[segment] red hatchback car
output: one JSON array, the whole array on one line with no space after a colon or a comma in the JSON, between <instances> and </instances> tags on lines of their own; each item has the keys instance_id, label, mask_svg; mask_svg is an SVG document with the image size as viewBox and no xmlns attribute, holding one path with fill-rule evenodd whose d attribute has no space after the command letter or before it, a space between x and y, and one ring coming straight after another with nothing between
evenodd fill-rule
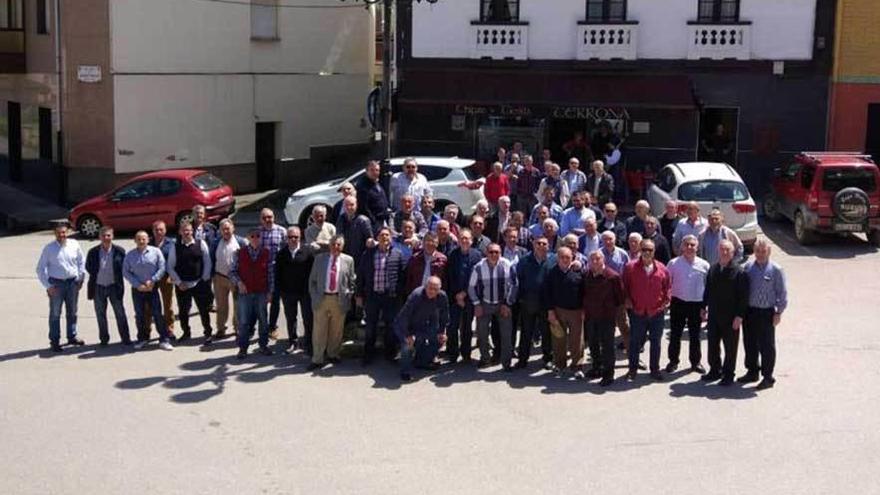
<instances>
[{"instance_id":1,"label":"red hatchback car","mask_svg":"<svg viewBox=\"0 0 880 495\"><path fill-rule=\"evenodd\" d=\"M69 219L82 236L92 238L97 237L102 225L109 225L119 230L149 229L155 220L163 220L170 228L185 220L191 220L191 209L198 204L206 207L208 221L218 221L234 212L235 202L232 189L217 177L205 171L184 169L148 173L132 179L110 192L85 201L72 208Z\"/></svg>"}]
</instances>

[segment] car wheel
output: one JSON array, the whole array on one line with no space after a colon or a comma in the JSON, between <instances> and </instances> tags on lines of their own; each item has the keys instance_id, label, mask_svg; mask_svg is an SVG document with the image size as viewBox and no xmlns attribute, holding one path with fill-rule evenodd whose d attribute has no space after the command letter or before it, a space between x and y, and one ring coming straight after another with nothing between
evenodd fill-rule
<instances>
[{"instance_id":1,"label":"car wheel","mask_svg":"<svg viewBox=\"0 0 880 495\"><path fill-rule=\"evenodd\" d=\"M815 240L815 233L807 228L805 219L801 211L796 212L794 224L795 230L795 236L800 245L807 245L813 243Z\"/></svg>"},{"instance_id":2,"label":"car wheel","mask_svg":"<svg viewBox=\"0 0 880 495\"><path fill-rule=\"evenodd\" d=\"M101 221L96 217L92 215L85 215L78 220L77 229L79 234L87 238L93 239L98 237L102 226Z\"/></svg>"},{"instance_id":3,"label":"car wheel","mask_svg":"<svg viewBox=\"0 0 880 495\"><path fill-rule=\"evenodd\" d=\"M773 194L768 194L765 198L763 202L763 209L764 215L767 220L775 222L781 220L782 217L779 211L778 202Z\"/></svg>"},{"instance_id":4,"label":"car wheel","mask_svg":"<svg viewBox=\"0 0 880 495\"><path fill-rule=\"evenodd\" d=\"M179 231L180 226L184 223L193 223L193 217L192 210L187 210L189 211L184 211L179 213L176 218L175 223Z\"/></svg>"},{"instance_id":5,"label":"car wheel","mask_svg":"<svg viewBox=\"0 0 880 495\"><path fill-rule=\"evenodd\" d=\"M876 247L880 248L880 230L873 230L868 233L868 242Z\"/></svg>"}]
</instances>

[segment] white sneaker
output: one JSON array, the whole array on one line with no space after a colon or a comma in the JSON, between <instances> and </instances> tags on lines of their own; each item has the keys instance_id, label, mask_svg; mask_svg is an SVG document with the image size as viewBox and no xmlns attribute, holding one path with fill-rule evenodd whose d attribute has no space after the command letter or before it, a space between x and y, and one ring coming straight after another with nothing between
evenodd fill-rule
<instances>
[{"instance_id":1,"label":"white sneaker","mask_svg":"<svg viewBox=\"0 0 880 495\"><path fill-rule=\"evenodd\" d=\"M168 351L170 351L174 350L174 348L169 342L165 341L166 342L161 342L159 345L160 349Z\"/></svg>"},{"instance_id":2,"label":"white sneaker","mask_svg":"<svg viewBox=\"0 0 880 495\"><path fill-rule=\"evenodd\" d=\"M147 341L137 341L133 346L135 350L139 350L145 347L147 343Z\"/></svg>"},{"instance_id":3,"label":"white sneaker","mask_svg":"<svg viewBox=\"0 0 880 495\"><path fill-rule=\"evenodd\" d=\"M584 380L585 378L584 372L580 370L576 370L574 374L574 378L580 380Z\"/></svg>"}]
</instances>

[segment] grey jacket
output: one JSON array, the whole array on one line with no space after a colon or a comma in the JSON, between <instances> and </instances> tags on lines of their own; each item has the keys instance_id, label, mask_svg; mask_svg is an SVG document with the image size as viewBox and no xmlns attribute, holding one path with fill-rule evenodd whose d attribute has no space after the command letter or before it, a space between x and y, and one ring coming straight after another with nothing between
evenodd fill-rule
<instances>
[{"instance_id":1,"label":"grey jacket","mask_svg":"<svg viewBox=\"0 0 880 495\"><path fill-rule=\"evenodd\" d=\"M338 277L338 292L339 304L343 313L347 313L350 309L356 286L356 272L353 258L342 252L339 256ZM327 270L331 255L327 253L322 253L316 256L310 273L308 286L313 308L316 310L324 296L327 283Z\"/></svg>"}]
</instances>

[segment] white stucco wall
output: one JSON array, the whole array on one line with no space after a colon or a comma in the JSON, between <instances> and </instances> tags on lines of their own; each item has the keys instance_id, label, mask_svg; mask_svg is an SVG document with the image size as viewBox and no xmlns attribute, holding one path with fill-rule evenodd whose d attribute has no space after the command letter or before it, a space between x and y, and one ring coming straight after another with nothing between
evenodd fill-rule
<instances>
[{"instance_id":1,"label":"white stucco wall","mask_svg":"<svg viewBox=\"0 0 880 495\"><path fill-rule=\"evenodd\" d=\"M279 8L279 41L251 40L250 6L195 0L111 0L112 74L115 84L115 129L116 171L120 173L187 166L205 167L254 162L255 122L278 122L277 158L308 158L310 146L366 142L368 131L360 126L374 70L374 17L360 2L353 7L317 9ZM281 4L341 6L338 0L281 0Z\"/></svg>"},{"instance_id":2,"label":"white stucco wall","mask_svg":"<svg viewBox=\"0 0 880 495\"><path fill-rule=\"evenodd\" d=\"M774 60L806 60L812 57L813 38L816 0L741 0L741 19L752 22L752 58ZM473 39L470 22L479 18L479 0L441 0L437 4L415 3L413 7L413 56L424 58L470 58ZM687 22L697 18L697 0L628 0L628 19L639 21L638 59L686 59L689 39ZM585 18L585 0L521 0L520 20L529 22L529 58L540 60L569 60L575 58L577 22Z\"/></svg>"}]
</instances>

